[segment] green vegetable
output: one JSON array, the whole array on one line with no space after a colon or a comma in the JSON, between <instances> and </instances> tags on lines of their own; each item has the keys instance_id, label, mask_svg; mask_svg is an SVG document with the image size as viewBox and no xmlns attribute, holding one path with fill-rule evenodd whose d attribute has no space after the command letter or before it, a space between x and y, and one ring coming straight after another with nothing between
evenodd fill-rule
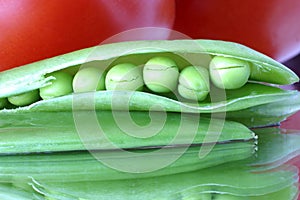
<instances>
[{"instance_id":1,"label":"green vegetable","mask_svg":"<svg viewBox=\"0 0 300 200\"><path fill-rule=\"evenodd\" d=\"M0 179L0 187L11 186L11 193L18 189L27 194L42 195L47 199L197 199L239 199L243 198L256 199L294 199L296 192L297 172L288 168L276 170L279 160L300 149L293 145L298 142L298 138L288 136L284 139L291 148L279 148L271 143L279 144L282 138L272 135L263 135L259 132L259 142L253 132L240 123L224 120L222 113L226 112L227 118L245 123L249 126L262 126L278 122L296 111L300 107L295 101L291 107L292 99L299 99L299 92L280 89L272 84L291 84L300 80L293 72L281 64L268 57L241 45L229 42L206 40L180 40L176 41L142 41L118 43L89 48L41 61L0 73L0 99L7 99L30 92L40 90L41 100L16 108L10 105L0 110ZM207 70L227 73L220 74L226 89L221 88L213 72L208 75ZM189 85L194 93L203 88L204 92L196 93L196 98L181 87ZM80 78L90 77L91 82L86 86L80 83ZM269 154L270 147L279 154ZM239 75L234 81L225 82L234 78ZM105 86L107 90L98 91ZM143 78L147 87L143 87ZM275 105L274 111L269 108ZM209 76L213 84L209 84ZM120 82L122 89L118 90Z\"/></svg>"},{"instance_id":2,"label":"green vegetable","mask_svg":"<svg viewBox=\"0 0 300 200\"><path fill-rule=\"evenodd\" d=\"M143 71L143 75L145 83L148 88L154 92L161 93L173 91L176 90L179 73L177 65L173 60L167 57L154 57L149 60L145 65Z\"/></svg>"},{"instance_id":3,"label":"green vegetable","mask_svg":"<svg viewBox=\"0 0 300 200\"><path fill-rule=\"evenodd\" d=\"M249 127L261 127L265 126L278 125L278 122L283 121L289 116L295 113L300 110L300 93L297 92L293 94L282 96L276 101L251 107L244 109L231 112L227 112L226 115L227 119L239 122Z\"/></svg>"},{"instance_id":4,"label":"green vegetable","mask_svg":"<svg viewBox=\"0 0 300 200\"><path fill-rule=\"evenodd\" d=\"M164 110L170 112L203 113L211 113L226 112L226 117L231 120L240 122L250 127L264 126L277 123L299 110L300 106L299 100L300 96L298 91L290 91L260 84L250 83L237 90L230 90L226 92L227 101L214 102L206 101L195 103L185 103L169 98L142 92L110 91L98 91L94 93L86 94L85 93L73 95L69 95L36 102L29 107L22 107L15 109L1 110L0 113L4 114L15 113L40 112L49 112L85 110L90 110L93 103L95 110L109 110L116 107L120 110L143 111L154 110L160 111ZM222 91L215 90L216 94L222 94ZM153 105L159 105L159 107L153 107ZM91 99L91 94L94 97Z\"/></svg>"},{"instance_id":5,"label":"green vegetable","mask_svg":"<svg viewBox=\"0 0 300 200\"><path fill-rule=\"evenodd\" d=\"M134 179L150 177L155 177L192 171L206 168L218 165L226 162L242 160L251 156L253 152L254 148L253 142L236 142L225 144L217 144L209 154L203 158L199 158L199 154L200 146L189 147L186 151L186 147L166 148L163 150L153 149L131 150L131 153L119 151L93 151L93 154L84 151L72 152L45 153L39 154L11 155L1 156L0 171L0 178L1 182L8 182L24 180L29 182L32 178L38 181L53 182L53 183L64 182L95 181L130 179ZM160 152L155 152L157 150Z\"/></svg>"},{"instance_id":6,"label":"green vegetable","mask_svg":"<svg viewBox=\"0 0 300 200\"><path fill-rule=\"evenodd\" d=\"M144 82L143 81L142 69L141 68L129 63L123 63L113 66L108 72L105 81L107 91L108 90L127 90L132 91L139 90L139 91L143 89Z\"/></svg>"},{"instance_id":7,"label":"green vegetable","mask_svg":"<svg viewBox=\"0 0 300 200\"><path fill-rule=\"evenodd\" d=\"M233 58L221 56L216 56L211 60L209 68L210 73L210 77L212 81L217 87L225 89L236 89L242 87L247 82L250 75L250 66L249 62Z\"/></svg>"},{"instance_id":8,"label":"green vegetable","mask_svg":"<svg viewBox=\"0 0 300 200\"><path fill-rule=\"evenodd\" d=\"M214 142L249 141L254 139L254 133L244 126L238 123L233 122L207 118L185 114L180 115L177 113L165 113L155 112L151 114L151 119L148 112L131 112L129 120L126 112L108 111L102 111L96 112L96 118L103 133L97 127L91 125L91 116L89 111L73 112L37 112L0 114L1 121L0 122L0 153L10 154L15 153L69 151L91 149L128 148L174 145L197 144L204 143L207 135L214 136ZM88 134L80 130L81 126L84 128L88 127ZM82 121L78 122L74 120L73 116ZM118 122L117 119L123 120L123 123ZM218 133L211 133L214 129Z\"/></svg>"},{"instance_id":9,"label":"green vegetable","mask_svg":"<svg viewBox=\"0 0 300 200\"><path fill-rule=\"evenodd\" d=\"M184 96L184 92L180 88L178 96L176 89L173 95L167 94L155 93L162 90L154 91L153 95L150 90L129 92L123 91L97 91L89 94L75 95L65 95L47 100L41 100L29 106L15 109L1 110L0 112L4 112L49 111L69 111L78 109L87 110L95 107L98 110L103 110L112 109L113 100L117 105L117 109L124 110L135 110L148 111L150 107L155 110L164 110L172 112L207 113L229 112L244 111L247 113L249 109L262 105L277 103L279 108L283 109L286 104L282 99L287 99L299 93L295 91L285 91L272 86L263 85L259 83L262 82L273 84L291 84L299 80L297 76L290 70L281 64L264 55L239 44L229 42L208 40L177 40L173 41L140 41L109 44L98 47L89 48L30 64L19 68L0 73L0 98L6 98L37 89L50 87L54 77L49 74L54 72L73 71L79 67L86 68L91 64L94 66L102 66L108 69L120 64L131 63L136 66L144 66L144 73L152 62L176 71L178 66L180 71L185 72L184 68L191 66L202 66L208 69L211 62L211 58L223 60L233 60L238 63L249 63L250 67L250 74L249 81L242 88L226 90L218 89L211 84L210 88L210 92L205 100L193 103L182 97L180 93ZM167 78L160 78L159 82L166 81L171 84L170 88L177 87L179 82L170 81L169 78L173 80L178 79L178 72L174 72L174 76L169 72ZM73 97L82 99L82 107L79 106L73 107L71 102ZM265 124L276 123L283 119L275 117L268 121L267 118ZM49 97L59 96L56 88ZM89 105L92 102L87 99L94 96L95 106ZM286 113L285 117L293 114L282 110L280 111ZM244 121L251 121L251 118L242 117ZM67 88L72 84L62 84ZM101 57L91 56L92 54L101 55ZM144 78L147 86L147 74ZM242 66L242 71L248 68ZM177 67L173 67L175 62ZM160 105L154 107L153 104Z\"/></svg>"},{"instance_id":10,"label":"green vegetable","mask_svg":"<svg viewBox=\"0 0 300 200\"><path fill-rule=\"evenodd\" d=\"M103 90L105 89L105 73L103 69L94 67L89 67L81 69L75 74L73 81L73 90L75 93L82 92L90 92L94 91Z\"/></svg>"},{"instance_id":11,"label":"green vegetable","mask_svg":"<svg viewBox=\"0 0 300 200\"><path fill-rule=\"evenodd\" d=\"M40 90L40 95L42 99L49 99L65 95L72 93L73 89L72 88L72 83L73 77L69 74L65 72L60 71L58 72L54 72L45 76L51 78L48 80L52 80L50 84L44 87L41 87Z\"/></svg>"},{"instance_id":12,"label":"green vegetable","mask_svg":"<svg viewBox=\"0 0 300 200\"><path fill-rule=\"evenodd\" d=\"M250 80L254 80L277 84L291 84L299 81L297 75L281 64L264 55L246 47L235 43L221 41L207 40L177 40L173 41L139 41L110 44L89 48L77 51L30 64L23 67L0 73L0 97L4 97L11 96L28 91L39 88L46 85L51 81L51 77L46 77L43 75L78 65L83 65L87 62L95 61L101 64L106 61L111 61L111 66L131 60L137 65L145 63L151 58L157 55L164 55L174 59L181 69L185 67L190 62L179 56L184 53L188 56L196 55L197 59L190 60L197 66L204 66L209 64L209 60L201 59L204 54L214 56L216 55L235 58L247 61L251 63L251 69ZM91 53L102 55L100 57L90 58Z\"/></svg>"},{"instance_id":13,"label":"green vegetable","mask_svg":"<svg viewBox=\"0 0 300 200\"><path fill-rule=\"evenodd\" d=\"M257 200L269 199L280 200L284 199L293 200L297 193L297 171L290 167L278 168L269 170L272 165L265 172L263 168L250 167L253 164L257 164L259 160L265 160L264 165L269 165L278 161L273 158L282 159L277 155L290 154L289 147L279 151L280 146L277 142L281 139L276 139L271 135L266 133L275 129L268 129L268 131L259 133L259 137L266 134L258 145L260 153L245 160L236 161L238 153L242 147L251 149L251 142L247 148L244 142L216 145L211 153L201 161L198 156L200 146L190 147L181 157L168 167L149 173L136 173L136 174L121 172L108 167L95 159L92 155L86 152L74 152L39 154L15 155L2 156L0 166L0 181L13 183L17 187L16 182L24 181L31 185L36 192L50 199L105 199L109 197L115 199L186 199L199 197L224 198L234 199L239 198ZM125 156L119 152L113 151L97 152L101 154L107 154L106 158L118 160L122 166L128 164L136 166L144 162L147 167L149 162L155 165L173 155L180 153L180 149L173 147L154 158L149 153L154 150L131 150L138 153L134 158ZM209 168L202 168L209 163L228 159L230 154L235 161ZM298 135L284 135L286 141L293 142ZM274 148L272 153L277 154L268 158L270 148Z\"/></svg>"},{"instance_id":14,"label":"green vegetable","mask_svg":"<svg viewBox=\"0 0 300 200\"><path fill-rule=\"evenodd\" d=\"M192 66L188 67L187 67L181 71L179 78L179 80L178 91L181 96L185 98L197 101L201 101L205 99L207 96L210 90L209 81L209 75L207 69L203 67L199 67Z\"/></svg>"},{"instance_id":15,"label":"green vegetable","mask_svg":"<svg viewBox=\"0 0 300 200\"><path fill-rule=\"evenodd\" d=\"M38 90L32 90L34 91L27 92L14 96L12 96L8 97L8 101L12 104L18 106L26 106L31 104L39 100L39 94Z\"/></svg>"}]
</instances>

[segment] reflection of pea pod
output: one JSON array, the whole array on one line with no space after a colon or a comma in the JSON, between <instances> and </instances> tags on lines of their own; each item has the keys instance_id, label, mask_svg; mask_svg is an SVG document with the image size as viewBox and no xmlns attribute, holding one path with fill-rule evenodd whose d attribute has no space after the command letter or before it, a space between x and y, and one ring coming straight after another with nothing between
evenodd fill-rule
<instances>
[{"instance_id":1,"label":"reflection of pea pod","mask_svg":"<svg viewBox=\"0 0 300 200\"><path fill-rule=\"evenodd\" d=\"M257 168L258 171L264 169L277 167L297 156L300 155L300 131L291 131L287 135L286 130L282 130L278 128L270 127L271 128L257 129L254 130L259 137L258 144L259 147L256 153L256 157L251 163L251 165L259 166L262 168Z\"/></svg>"},{"instance_id":2,"label":"reflection of pea pod","mask_svg":"<svg viewBox=\"0 0 300 200\"><path fill-rule=\"evenodd\" d=\"M187 173L152 178L140 179L111 181L93 182L52 183L45 181L39 181L33 180L34 189L47 197L51 197L55 199L108 199L108 197L118 200L121 199L141 199L145 200L150 199L203 199L207 200L216 199L240 200L244 199L259 200L269 199L280 200L290 200L294 199L297 193L297 172L291 168L281 169L257 174L249 172L247 167L234 163L229 163L223 165Z\"/></svg>"},{"instance_id":3,"label":"reflection of pea pod","mask_svg":"<svg viewBox=\"0 0 300 200\"><path fill-rule=\"evenodd\" d=\"M96 66L104 68L109 68L116 64L126 62L130 62L139 65L143 65L151 58L155 56L166 56L171 58L178 63L179 70L190 65L199 65L207 67L211 56L221 56L234 58L246 61L250 63L251 69L250 80L275 84L290 84L298 81L298 77L291 71L279 63L263 55L244 46L229 42L205 40L186 40L182 41L143 41L119 43L100 46L82 50L34 63L18 68L0 73L0 98L5 98L38 89L50 84L54 77L46 75L56 71L73 69L78 70L79 66ZM287 91L257 83L248 83L241 88L230 90L226 90L226 98L217 99L219 89L211 88L211 95L203 101L196 103L189 103L186 101L180 101L169 96L163 96L146 92L122 92L100 91L95 93L96 109L111 109L116 103L118 109L147 110L154 104L158 104L167 111L176 112L206 113L243 110L256 106L280 101L282 98L295 95L296 91ZM77 109L89 109L90 107L84 104L76 107L72 106L73 95L68 95L47 100L42 100L30 106L13 110L4 110L0 112L47 111L57 111ZM130 95L129 102L117 101L113 102L112 99L127 97ZM86 97L84 92L75 96L84 101ZM284 100L281 104L285 105Z\"/></svg>"},{"instance_id":4,"label":"reflection of pea pod","mask_svg":"<svg viewBox=\"0 0 300 200\"><path fill-rule=\"evenodd\" d=\"M102 151L90 153L85 151L79 152L68 152L41 154L13 155L1 156L0 169L0 182L10 183L23 180L28 182L28 179L33 178L39 181L56 182L98 181L108 180L133 179L151 177L174 174L196 170L218 165L227 162L241 160L250 157L253 153L254 147L252 142L233 142L235 143L219 144L215 145L212 151L205 158L198 158L200 146L191 147L182 155L182 147L165 149L165 151L154 154L149 154L154 151L148 149L138 150L132 150L135 154L133 155L118 151ZM157 170L144 173L139 172L141 168L150 168L162 163L171 157L179 158L168 166ZM111 160L118 162L120 166L129 166L134 169L137 165L137 173L131 173L125 172L118 169L114 169L106 165ZM101 156L100 162L94 157Z\"/></svg>"},{"instance_id":5,"label":"reflection of pea pod","mask_svg":"<svg viewBox=\"0 0 300 200\"><path fill-rule=\"evenodd\" d=\"M261 139L258 144L259 151L256 156L247 158L253 149L253 142L241 142L217 144L210 153L203 159L198 159L199 146L191 147L176 161L168 167L149 173L139 173L135 174L122 172L110 168L100 163L90 154L86 152L73 152L42 154L12 155L2 156L0 166L0 181L11 183L15 186L24 188L31 194L33 190L27 187L30 183L36 192L50 199L105 199L109 197L115 199L198 199L245 199L258 200L269 199L280 200L284 199L293 200L297 193L297 187L296 183L298 179L297 172L293 167L288 166L275 169L271 166L266 168L256 167L250 167L250 165L257 164L269 165L286 156L295 150L299 135L282 135L276 134L277 129L265 129L258 132ZM141 153L140 157L155 163L181 152L180 148L172 148L168 151L153 158L144 153L151 150L132 150ZM115 159L124 164L136 164L137 158L122 157L121 153L114 151L110 152L106 151L99 154L107 153L110 159ZM282 142L292 148L281 147ZM217 166L221 162L228 162ZM272 169L265 172L264 169ZM216 166L208 168L208 166Z\"/></svg>"}]
</instances>

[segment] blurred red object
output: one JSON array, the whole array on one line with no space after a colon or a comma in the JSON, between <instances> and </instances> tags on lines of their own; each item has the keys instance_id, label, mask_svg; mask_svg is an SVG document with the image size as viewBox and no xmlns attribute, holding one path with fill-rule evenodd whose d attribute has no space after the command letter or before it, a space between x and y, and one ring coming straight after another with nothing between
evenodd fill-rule
<instances>
[{"instance_id":1,"label":"blurred red object","mask_svg":"<svg viewBox=\"0 0 300 200\"><path fill-rule=\"evenodd\" d=\"M0 0L0 61L0 71L54 56L80 49L96 45L113 35L126 30L141 27L150 26L168 28L172 28L175 16L175 4L174 0L141 0L137 1L101 0L4 0ZM148 33L147 37L152 38L150 33ZM162 37L159 39L166 39L166 37Z\"/></svg>"},{"instance_id":2,"label":"blurred red object","mask_svg":"<svg viewBox=\"0 0 300 200\"><path fill-rule=\"evenodd\" d=\"M208 1L190 0L176 0L176 12L175 29L194 38L201 38L227 40L241 43L268 55L282 62L296 55L300 50L300 27L299 23L300 13L300 0L285 0L261 1L245 0L241 1L237 0L212 0Z\"/></svg>"}]
</instances>

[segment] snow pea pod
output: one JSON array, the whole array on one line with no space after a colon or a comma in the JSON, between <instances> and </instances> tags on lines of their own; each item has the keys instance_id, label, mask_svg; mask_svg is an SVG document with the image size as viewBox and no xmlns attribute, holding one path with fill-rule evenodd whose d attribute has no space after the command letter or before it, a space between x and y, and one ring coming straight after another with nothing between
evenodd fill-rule
<instances>
[{"instance_id":1,"label":"snow pea pod","mask_svg":"<svg viewBox=\"0 0 300 200\"><path fill-rule=\"evenodd\" d=\"M281 64L264 55L249 48L238 44L224 41L204 40L176 40L172 41L139 41L110 44L90 48L77 51L37 62L0 73L0 98L4 98L44 87L51 84L54 78L48 75L57 71L74 69L87 66L97 66L107 69L118 64L127 62L132 63L138 66L144 64L150 59L156 56L163 56L171 58L177 63L180 70L188 66L197 65L208 67L211 57L216 56L228 57L241 60L249 63L251 67L250 80L260 83L247 83L243 87L232 90L225 90L225 94L226 98L219 101L213 100L211 96L202 102L195 102L191 104L189 101L183 101L167 96L163 96L146 92L130 92L131 97L128 105L130 110L149 110L149 105L157 101L170 112L181 112L208 113L241 110L250 107L272 102L283 96L293 95L296 91L284 91L273 87L260 84L262 82L276 84L291 84L299 80L296 74ZM17 109L17 111L31 110L38 109L51 111L64 110L72 110L69 103L74 96L70 95L39 101L28 107ZM97 91L95 94L96 100L103 102L103 105L99 105L96 109L111 109L111 102L114 97L128 96L129 92L119 91ZM84 94L76 94L76 97L83 98ZM120 104L121 110L126 105ZM8 109L0 111L1 112L8 112ZM215 94L218 94L218 89L215 89ZM59 105L51 107L54 103ZM86 109L83 105L82 109Z\"/></svg>"}]
</instances>

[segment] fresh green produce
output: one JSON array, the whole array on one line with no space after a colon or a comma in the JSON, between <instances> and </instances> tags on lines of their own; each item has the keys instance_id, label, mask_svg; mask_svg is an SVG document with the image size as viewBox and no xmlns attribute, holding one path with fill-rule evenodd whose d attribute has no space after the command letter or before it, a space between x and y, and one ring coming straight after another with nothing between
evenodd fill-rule
<instances>
[{"instance_id":1,"label":"fresh green produce","mask_svg":"<svg viewBox=\"0 0 300 200\"><path fill-rule=\"evenodd\" d=\"M0 180L6 184L0 184L0 191L5 191L1 194L8 196L9 193L20 195L20 199L31 199L42 199L40 198L61 200L68 199L105 199L109 197L115 199L192 199L196 198L219 199L243 199L260 200L267 199L282 200L293 200L297 194L297 171L291 166L277 168L276 163L286 156L300 149L298 143L300 136L296 134L282 135L278 133L279 129L271 128L257 131L259 136L258 149L257 155L239 161L229 162L214 167L202 168L212 161L227 159L230 154L236 159L237 154L231 154L238 150L238 146L244 146L245 152L252 149L250 142L246 148L245 142L235 143L228 143L226 147L217 145L212 152L203 161L197 157L200 146L191 147L175 162L169 166L153 172L132 174L115 170L104 165L87 152L73 152L1 156L0 171ZM107 153L109 159L116 159L122 164L137 164L143 161L155 164L174 154L180 153L180 147L172 147L162 154L154 157L142 153L134 158L122 157L122 153L113 151L97 152L101 154ZM283 142L291 148L279 146ZM138 152L147 151L151 149L133 150ZM269 150L273 149L271 156ZM257 165L260 167L254 167L250 165Z\"/></svg>"},{"instance_id":2,"label":"fresh green produce","mask_svg":"<svg viewBox=\"0 0 300 200\"><path fill-rule=\"evenodd\" d=\"M0 178L1 182L12 182L15 180L22 180L27 181L32 178L39 181L56 182L102 181L107 180L133 179L150 177L154 177L192 171L210 167L227 162L241 160L250 157L254 152L254 147L253 142L236 142L221 145L217 144L209 154L203 158L199 158L199 154L200 146L191 147L187 149L183 147L176 147L168 148L156 153L152 153L154 149L131 150L131 153L120 151L93 151L93 154L87 151L77 152L68 152L48 153L21 155L2 155L0 166ZM123 168L115 169L108 165L112 160L118 163ZM175 158L174 162L164 167L159 168L161 164L165 164L166 160L171 158ZM98 161L97 157L101 157Z\"/></svg>"},{"instance_id":3,"label":"fresh green produce","mask_svg":"<svg viewBox=\"0 0 300 200\"><path fill-rule=\"evenodd\" d=\"M158 130L154 136L150 137L133 137L128 134L130 127L130 123L124 127L120 127L115 119L117 117L122 119L127 116L121 111L118 112L102 111L96 113L97 119L104 132L100 135L92 132L98 131L90 128L87 137L80 136L76 130L76 123L71 112L37 112L18 114L0 114L1 119L0 124L0 154L40 152L66 151L83 150L87 148L83 143L87 143L95 149L108 149L113 148L110 143L120 148L129 148L171 145L199 144L203 143L206 136L211 130L210 123L219 128L220 133L215 134L215 142L224 143L231 141L252 141L254 144L254 133L246 127L239 123L206 118L202 118L199 120L192 115L179 115L175 113L167 113L165 122L160 124L161 113L158 112L153 114L153 119L157 119L157 121L152 121L151 130ZM136 124L147 125L151 120L147 112L131 112L132 119ZM139 131L142 129L137 129L139 136L146 136L146 132ZM103 140L101 135L107 137L107 140ZM85 112L79 113L84 116Z\"/></svg>"},{"instance_id":4,"label":"fresh green produce","mask_svg":"<svg viewBox=\"0 0 300 200\"><path fill-rule=\"evenodd\" d=\"M65 72L59 71L58 72L54 72L47 75L45 76L50 77L53 79L47 86L39 88L40 92L40 95L42 99L49 99L61 96L66 95L72 92L72 83L73 77L69 74Z\"/></svg>"},{"instance_id":5,"label":"fresh green produce","mask_svg":"<svg viewBox=\"0 0 300 200\"><path fill-rule=\"evenodd\" d=\"M136 66L143 66L144 70L143 78L148 86L142 91L111 91L105 90L93 92L93 94L73 94L71 89L66 90L65 95L59 94L59 91L54 90L55 96L50 94L51 99L38 101L28 106L12 109L5 109L0 112L57 111L86 110L90 109L88 98L94 97L96 110L103 110L112 109L113 99L124 99L117 102L117 110L132 110L146 111L150 109L160 111L198 113L214 113L227 112L228 116L232 116L230 112L246 112L250 109L275 103L283 110L277 109L277 115L269 116L270 121L266 121L262 124L245 124L251 126L261 126L279 122L283 119L276 116L281 112L286 117L294 113L294 109L287 112L284 108L286 99L293 98L298 95L298 91L290 91L277 88L273 84L291 84L300 80L293 72L281 64L262 54L239 44L229 42L208 40L175 40L173 41L139 41L110 44L89 48L44 60L0 73L0 98L6 98L38 89L42 91L55 84L54 76L50 74L71 69L84 68L88 66L98 67L101 72L106 71L116 65L127 63L131 63ZM178 69L185 74L184 69L189 66L210 68L210 63L217 59L219 63L226 62L233 74L224 73L229 77L241 72L235 70L244 70L247 78L250 69L249 81L244 84L246 78L237 77L242 79L239 89L219 89L218 84L214 84L214 78L203 75L204 80L210 79L213 83L208 89L209 93L207 97L199 98L195 101L186 96L181 89L165 94L166 90L152 90L147 80L152 68L148 68L152 62L157 62L169 69ZM174 81L178 76L168 72L166 78L155 79L165 86L167 81L170 88L174 88ZM73 107L72 102L73 98L79 98L83 101L80 106ZM251 121L252 118L243 117L243 121ZM72 87L72 83L68 84L63 83L64 87ZM183 84L178 81L176 87ZM262 113L255 117L264 117ZM235 64L242 67L231 67ZM80 69L75 77L81 74ZM141 82L135 87L140 87ZM163 73L167 71L160 69ZM193 78L188 80L194 82ZM233 116L229 119L235 120ZM160 105L155 107L152 105Z\"/></svg>"},{"instance_id":6,"label":"fresh green produce","mask_svg":"<svg viewBox=\"0 0 300 200\"><path fill-rule=\"evenodd\" d=\"M255 131L262 140L258 140L258 152L253 151L257 148L253 145L253 141L245 141L225 142L216 144L210 153L205 158L199 158L199 151L201 148L201 144L191 146L182 154L185 147L178 145L167 148L163 151L157 154L150 154L160 146L150 148L138 149L130 149L135 155L129 155L121 151L94 151L92 156L89 152L83 151L68 151L53 153L25 154L13 155L15 154L1 155L0 172L0 178L1 182L10 182L15 180L19 180L33 178L39 181L56 182L98 181L103 180L109 180L139 178L151 177L198 170L224 163L237 160L240 166L261 166L250 170L259 172L263 170L277 167L293 155L300 149L299 145L300 136L296 134L283 135L278 133L278 129L268 129L263 131ZM114 159L123 165L131 163L131 165L142 165L150 167L162 162L171 156L177 157L179 154L178 160L166 167L153 172L141 173L127 173L113 169L103 164L96 159L94 155L105 155L101 161L109 159ZM88 168L88 171L81 171Z\"/></svg>"},{"instance_id":7,"label":"fresh green produce","mask_svg":"<svg viewBox=\"0 0 300 200\"><path fill-rule=\"evenodd\" d=\"M161 93L167 92L174 91L177 85L179 73L178 67L176 63L170 58L166 57L158 56L152 58L148 61L146 63L143 70L143 75L146 86L152 91L154 92Z\"/></svg>"},{"instance_id":8,"label":"fresh green produce","mask_svg":"<svg viewBox=\"0 0 300 200\"><path fill-rule=\"evenodd\" d=\"M209 81L209 77L207 69L203 67L198 67L191 66L184 68L181 72L179 77L178 92L181 96L187 99L195 100L196 101L200 101L204 100L207 96L210 90Z\"/></svg>"},{"instance_id":9,"label":"fresh green produce","mask_svg":"<svg viewBox=\"0 0 300 200\"><path fill-rule=\"evenodd\" d=\"M281 89L275 85L291 84L300 80L293 72L284 66L268 57L244 46L230 42L207 40L175 40L173 41L139 41L110 44L89 48L34 63L0 73L0 97L2 106L0 112L0 180L3 184L0 188L12 183L12 190L19 189L26 193L45 196L46 199L105 199L109 198L118 199L240 199L245 197L255 200L270 198L279 199L292 199L296 194L296 172L288 169L275 170L277 159L287 156L299 148L281 149L281 154L267 155L270 148L268 141L278 145L278 137L271 134L265 136L258 132L250 130L249 127L265 126L278 123L299 109L299 102L300 92ZM40 90L37 100L20 98L14 104L10 99ZM300 138L293 138L292 146ZM272 148L278 148L275 144Z\"/></svg>"},{"instance_id":10,"label":"fresh green produce","mask_svg":"<svg viewBox=\"0 0 300 200\"><path fill-rule=\"evenodd\" d=\"M233 58L230 58L222 56L215 56L211 61L209 66L210 72L210 76L212 81L217 87L225 89L236 89L241 87L248 81L250 74L250 64L249 62Z\"/></svg>"},{"instance_id":11,"label":"fresh green produce","mask_svg":"<svg viewBox=\"0 0 300 200\"><path fill-rule=\"evenodd\" d=\"M29 105L39 100L40 99L38 90L35 90L27 92L14 96L12 96L8 97L8 102L9 102L14 105L19 106L24 106Z\"/></svg>"},{"instance_id":12,"label":"fresh green produce","mask_svg":"<svg viewBox=\"0 0 300 200\"><path fill-rule=\"evenodd\" d=\"M94 91L103 90L105 89L105 72L101 69L94 67L86 67L88 68L84 68L77 72L73 79L73 90L75 93L82 92L90 92Z\"/></svg>"},{"instance_id":13,"label":"fresh green produce","mask_svg":"<svg viewBox=\"0 0 300 200\"><path fill-rule=\"evenodd\" d=\"M130 90L128 91L142 90L144 85L142 73L142 69L132 64L128 63L124 63L113 66L107 73L105 80L106 88L108 90Z\"/></svg>"},{"instance_id":14,"label":"fresh green produce","mask_svg":"<svg viewBox=\"0 0 300 200\"><path fill-rule=\"evenodd\" d=\"M147 62L151 61L155 59L163 63L167 61L158 58L153 55L161 54L166 56L162 58L172 59L172 62L176 62L180 70L191 64L196 66L202 64L201 66L209 67L211 56L219 55L215 58L224 57L229 57L238 62L247 62L251 67L250 80L270 83L275 84L290 84L298 81L298 77L291 71L279 63L265 56L246 47L233 43L220 41L200 40L194 41L147 41L127 42L104 45L82 50L45 60L1 73L1 90L1 97L7 97L23 92L29 91L35 88L42 88L51 82L54 77L48 76L49 73L77 65L94 62L93 65L98 64L99 68L103 68L108 69L118 63L123 63L130 60L135 64L146 64L143 70L147 70ZM198 59L189 59L189 54L193 55L196 54ZM94 54L101 55L100 59L90 54ZM121 54L125 50L127 54ZM180 55L184 53L187 56ZM172 64L168 64L170 67Z\"/></svg>"}]
</instances>

